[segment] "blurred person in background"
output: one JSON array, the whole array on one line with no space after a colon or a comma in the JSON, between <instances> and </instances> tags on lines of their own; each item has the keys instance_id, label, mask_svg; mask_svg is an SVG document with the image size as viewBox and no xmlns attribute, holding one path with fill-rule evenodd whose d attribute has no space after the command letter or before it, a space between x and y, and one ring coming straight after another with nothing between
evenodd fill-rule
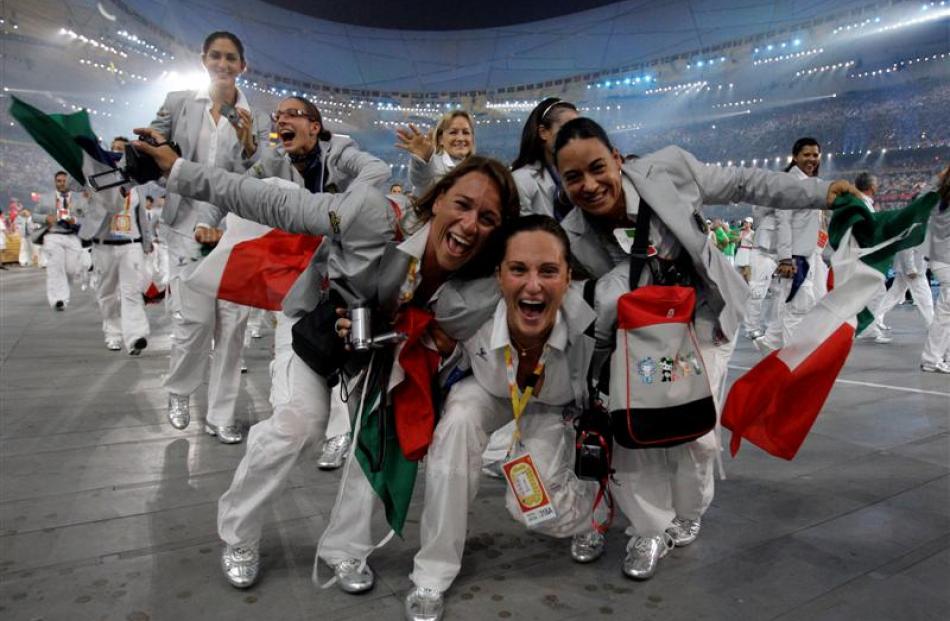
<instances>
[{"instance_id":1,"label":"blurred person in background","mask_svg":"<svg viewBox=\"0 0 950 621\"><path fill-rule=\"evenodd\" d=\"M405 129L396 129L397 139L396 147L410 153L409 181L412 187L412 195L421 196L444 175L475 152L475 137L474 122L469 113L463 110L455 110L444 115L430 135L422 133L412 123Z\"/></svg>"},{"instance_id":2,"label":"blurred person in background","mask_svg":"<svg viewBox=\"0 0 950 621\"><path fill-rule=\"evenodd\" d=\"M538 213L550 216L559 221L573 208L564 192L560 178L553 164L553 147L557 132L563 124L577 117L578 113L574 104L556 97L549 97L544 99L532 110L523 128L518 156L511 165L513 176L518 186L522 214Z\"/></svg>"},{"instance_id":3,"label":"blurred person in background","mask_svg":"<svg viewBox=\"0 0 950 621\"><path fill-rule=\"evenodd\" d=\"M743 219L741 227L737 235L738 239L735 260L735 264L740 274L748 284L751 278L752 251L754 247L753 217L747 217Z\"/></svg>"},{"instance_id":4,"label":"blurred person in background","mask_svg":"<svg viewBox=\"0 0 950 621\"><path fill-rule=\"evenodd\" d=\"M821 257L819 238L821 230L821 212L817 210L795 210L779 209L776 213L777 219L777 244L776 251L778 262L776 273L779 280L774 292L772 316L764 335L753 340L758 351L765 353L781 348L790 338L806 314L824 294L826 288L822 279L827 279L827 269ZM819 177L821 150L820 144L814 138L804 137L796 141L792 149L792 161L785 171L801 180Z\"/></svg>"},{"instance_id":5,"label":"blurred person in background","mask_svg":"<svg viewBox=\"0 0 950 621\"><path fill-rule=\"evenodd\" d=\"M70 302L70 285L72 280L78 278L86 265L83 258L84 251L78 236L81 220L86 208L86 197L81 193L70 190L69 177L65 171L60 170L54 175L55 192L42 196L35 212L46 216L47 231L43 237L43 252L47 258L46 284L48 304L57 311L64 311Z\"/></svg>"},{"instance_id":6,"label":"blurred person in background","mask_svg":"<svg viewBox=\"0 0 950 621\"><path fill-rule=\"evenodd\" d=\"M939 206L933 211L929 225L930 243L929 255L931 271L940 284L938 299L934 307L933 317L921 356L921 371L950 374L950 166L943 171L939 189L941 198Z\"/></svg>"},{"instance_id":7,"label":"blurred person in background","mask_svg":"<svg viewBox=\"0 0 950 621\"><path fill-rule=\"evenodd\" d=\"M95 275L95 291L101 317L106 348L111 351L120 351L124 345L131 356L139 355L146 347L150 329L142 293L142 275L145 269L146 255L152 250L150 229L140 187L133 187L121 192L116 190L92 193L78 237L92 243L92 259ZM125 136L115 137L109 147L112 152L122 156L129 141Z\"/></svg>"}]
</instances>

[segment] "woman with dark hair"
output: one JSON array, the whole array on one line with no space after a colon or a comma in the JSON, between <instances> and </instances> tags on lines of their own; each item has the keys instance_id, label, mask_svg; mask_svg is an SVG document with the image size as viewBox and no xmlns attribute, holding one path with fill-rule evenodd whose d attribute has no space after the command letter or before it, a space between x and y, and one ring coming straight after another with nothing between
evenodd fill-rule
<instances>
[{"instance_id":1,"label":"woman with dark hair","mask_svg":"<svg viewBox=\"0 0 950 621\"><path fill-rule=\"evenodd\" d=\"M774 210L776 235L775 256L777 263L773 284L773 303L768 324L764 334L754 339L753 343L759 351L766 353L782 347L789 339L804 317L827 291L827 268L822 257L824 243L819 242L822 235L822 214L817 211L790 211L779 209ZM791 160L784 171L799 179L818 178L820 168L821 146L815 138L803 137L795 141L792 149ZM879 335L881 342L889 341L887 337ZM871 335L877 329L872 326Z\"/></svg>"},{"instance_id":2,"label":"woman with dark hair","mask_svg":"<svg viewBox=\"0 0 950 621\"><path fill-rule=\"evenodd\" d=\"M515 434L509 434L512 456L524 476L526 464L533 464L550 501L545 518L535 523L536 513L523 514L520 500L509 488L505 502L513 518L537 532L556 537L568 537L593 532L593 510L598 483L579 480L574 473L574 416L587 405L587 374L595 340L584 333L595 317L578 289L571 288L570 247L565 233L553 218L536 213L520 218L507 227L503 255L494 275L502 297L494 307L494 315L459 345L473 373L451 387L427 456L424 506L421 518L421 545L410 577L415 587L405 599L406 620L434 621L443 617L444 595L460 571L470 509L479 488L479 458L491 432L515 418ZM602 550L578 550L571 548L579 562L592 562Z\"/></svg>"},{"instance_id":3,"label":"woman with dark hair","mask_svg":"<svg viewBox=\"0 0 950 621\"><path fill-rule=\"evenodd\" d=\"M369 305L380 324L389 325L412 306L435 313L425 343L452 348L472 318L490 314L490 308L479 309L494 299L468 299L447 295L446 286L460 280L484 275L494 263L499 228L518 215L517 189L507 169L497 161L473 155L447 174L412 206L399 196L386 197L375 187L355 182L342 194L316 193L284 187L198 165L176 157L170 148L139 142L134 145L154 157L167 177L167 189L195 199L211 201L242 217L291 232L324 235L328 254L326 262L332 295L344 305ZM260 467L252 473L243 461L234 479L268 497L278 493L305 445L323 439L330 408L326 379L294 353L290 371L291 382L313 388L293 391L283 412L253 427L247 447ZM260 574L259 528L249 527L235 530L233 540L227 541L223 559L228 580L236 587L249 588ZM331 565L342 589L358 593L373 587L373 573L347 545L331 546L332 538L323 537L319 555ZM343 520L344 543L363 544L353 533L368 532L375 494L358 466L348 468L342 484L347 486L344 498L357 507L355 518ZM405 217L400 218L389 202L398 200ZM152 136L160 143L164 139L148 130L135 130ZM336 323L341 332L350 322L343 318ZM447 299L458 299L457 307L449 307ZM230 493L244 497L233 485ZM253 496L248 498L249 505L258 502Z\"/></svg>"},{"instance_id":4,"label":"woman with dark hair","mask_svg":"<svg viewBox=\"0 0 950 621\"><path fill-rule=\"evenodd\" d=\"M522 208L522 213L538 213L548 215L560 221L572 208L561 186L561 180L553 164L553 149L555 138L560 127L565 123L579 116L574 104L555 97L548 97L541 101L530 113L522 132L519 154L512 164L513 177L518 185Z\"/></svg>"},{"instance_id":5,"label":"woman with dark hair","mask_svg":"<svg viewBox=\"0 0 950 621\"><path fill-rule=\"evenodd\" d=\"M395 146L409 153L411 157L408 179L412 187L412 193L418 196L426 192L432 184L457 165L475 153L475 139L474 122L469 113L463 110L453 110L442 117L434 129L428 134L421 133L413 124L409 124L407 129L397 129L396 133L398 141Z\"/></svg>"},{"instance_id":6,"label":"woman with dark hair","mask_svg":"<svg viewBox=\"0 0 950 621\"><path fill-rule=\"evenodd\" d=\"M629 239L641 213L650 209L648 235L650 254L637 286L678 284L696 289L696 308L693 320L699 350L714 399L720 405L726 372L748 295L748 287L707 236L701 209L703 205L745 202L788 209L826 209L840 193L857 191L846 181L826 182L815 179L799 180L788 174L753 168L722 167L703 164L684 150L671 146L626 164L598 123L580 117L562 126L553 149L556 165L575 208L561 223L567 232L575 259L598 280L595 294L597 349L593 363L596 372L611 350L616 331L617 299L629 290ZM713 498L713 461L719 450L714 431L694 441L667 448L625 449L617 445L614 454L616 503L631 523L623 572L630 578L644 580L653 576L659 560L674 546L689 545L699 533L701 518Z\"/></svg>"},{"instance_id":7,"label":"woman with dark hair","mask_svg":"<svg viewBox=\"0 0 950 621\"><path fill-rule=\"evenodd\" d=\"M190 423L189 397L201 385L213 346L208 375L208 407L204 430L226 444L243 441L243 431L236 421L235 410L240 384L240 362L248 313L247 308L203 295L181 284L203 258L202 244L215 242L221 235L216 228L223 213L219 207L169 192L162 214L163 231L170 258L169 298L172 311L172 342L170 364L164 385L169 394L168 420L175 429L184 430ZM270 124L265 116L252 114L246 98L235 82L247 67L242 42L231 32L213 32L204 40L201 59L209 78L209 84L197 90L170 92L150 125L157 132L178 144L185 159L235 172L244 172L253 162L260 146L267 144Z\"/></svg>"},{"instance_id":8,"label":"woman with dark hair","mask_svg":"<svg viewBox=\"0 0 950 621\"><path fill-rule=\"evenodd\" d=\"M356 142L347 137L333 134L325 127L320 110L314 103L302 97L290 96L281 101L271 118L275 125L280 142L277 148L266 153L251 171L259 178L276 177L295 181L312 192L343 192L351 183L364 182L382 190L390 175L389 166L377 157L360 150ZM347 417L339 415L343 408L331 408L331 417L327 432L327 440L317 461L319 468L326 470L338 468L345 458L349 441L349 422ZM285 401L290 355L290 316L278 313L275 358L272 367L272 403ZM308 269L309 277L301 286L314 288L313 278L321 278L324 270ZM292 315L301 309L284 309Z\"/></svg>"}]
</instances>

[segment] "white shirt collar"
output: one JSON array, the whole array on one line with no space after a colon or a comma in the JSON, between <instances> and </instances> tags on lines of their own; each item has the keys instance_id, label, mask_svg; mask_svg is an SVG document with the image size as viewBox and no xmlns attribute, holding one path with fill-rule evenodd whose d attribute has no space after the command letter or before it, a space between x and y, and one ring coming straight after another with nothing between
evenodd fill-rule
<instances>
[{"instance_id":1,"label":"white shirt collar","mask_svg":"<svg viewBox=\"0 0 950 621\"><path fill-rule=\"evenodd\" d=\"M422 261L429 233L431 226L431 222L427 222L419 229L398 245L397 249L413 257L421 262Z\"/></svg>"},{"instance_id":2,"label":"white shirt collar","mask_svg":"<svg viewBox=\"0 0 950 621\"><path fill-rule=\"evenodd\" d=\"M491 349L495 350L512 345L507 322L507 306L503 298L498 302L493 318L492 332L490 342ZM560 351L564 351L568 344L568 332L566 324L559 309L556 316L554 326L546 344Z\"/></svg>"}]
</instances>

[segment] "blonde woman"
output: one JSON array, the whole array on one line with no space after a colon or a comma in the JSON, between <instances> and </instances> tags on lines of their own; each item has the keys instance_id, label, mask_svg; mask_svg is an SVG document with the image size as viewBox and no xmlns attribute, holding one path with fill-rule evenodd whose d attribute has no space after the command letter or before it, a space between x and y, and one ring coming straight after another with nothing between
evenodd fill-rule
<instances>
[{"instance_id":1,"label":"blonde woman","mask_svg":"<svg viewBox=\"0 0 950 621\"><path fill-rule=\"evenodd\" d=\"M408 129L397 129L397 139L396 148L406 151L412 156L408 177L414 195L421 196L436 182L449 171L475 152L474 120L465 110L455 110L444 115L435 128L430 134L423 134L414 124L409 124Z\"/></svg>"}]
</instances>

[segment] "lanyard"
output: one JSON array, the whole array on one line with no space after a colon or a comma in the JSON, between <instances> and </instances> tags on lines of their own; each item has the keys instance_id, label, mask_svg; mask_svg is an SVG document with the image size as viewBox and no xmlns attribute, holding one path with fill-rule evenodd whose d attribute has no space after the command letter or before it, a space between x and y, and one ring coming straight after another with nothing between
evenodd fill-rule
<instances>
[{"instance_id":1,"label":"lanyard","mask_svg":"<svg viewBox=\"0 0 950 621\"><path fill-rule=\"evenodd\" d=\"M535 386L544 369L548 350L546 346L532 373L528 378L524 392L520 392L518 388L516 371L513 364L510 346L506 345L504 351L509 392L515 424L515 430L512 437L512 447L520 441L520 429L519 420L527 406L530 399L533 395Z\"/></svg>"}]
</instances>

